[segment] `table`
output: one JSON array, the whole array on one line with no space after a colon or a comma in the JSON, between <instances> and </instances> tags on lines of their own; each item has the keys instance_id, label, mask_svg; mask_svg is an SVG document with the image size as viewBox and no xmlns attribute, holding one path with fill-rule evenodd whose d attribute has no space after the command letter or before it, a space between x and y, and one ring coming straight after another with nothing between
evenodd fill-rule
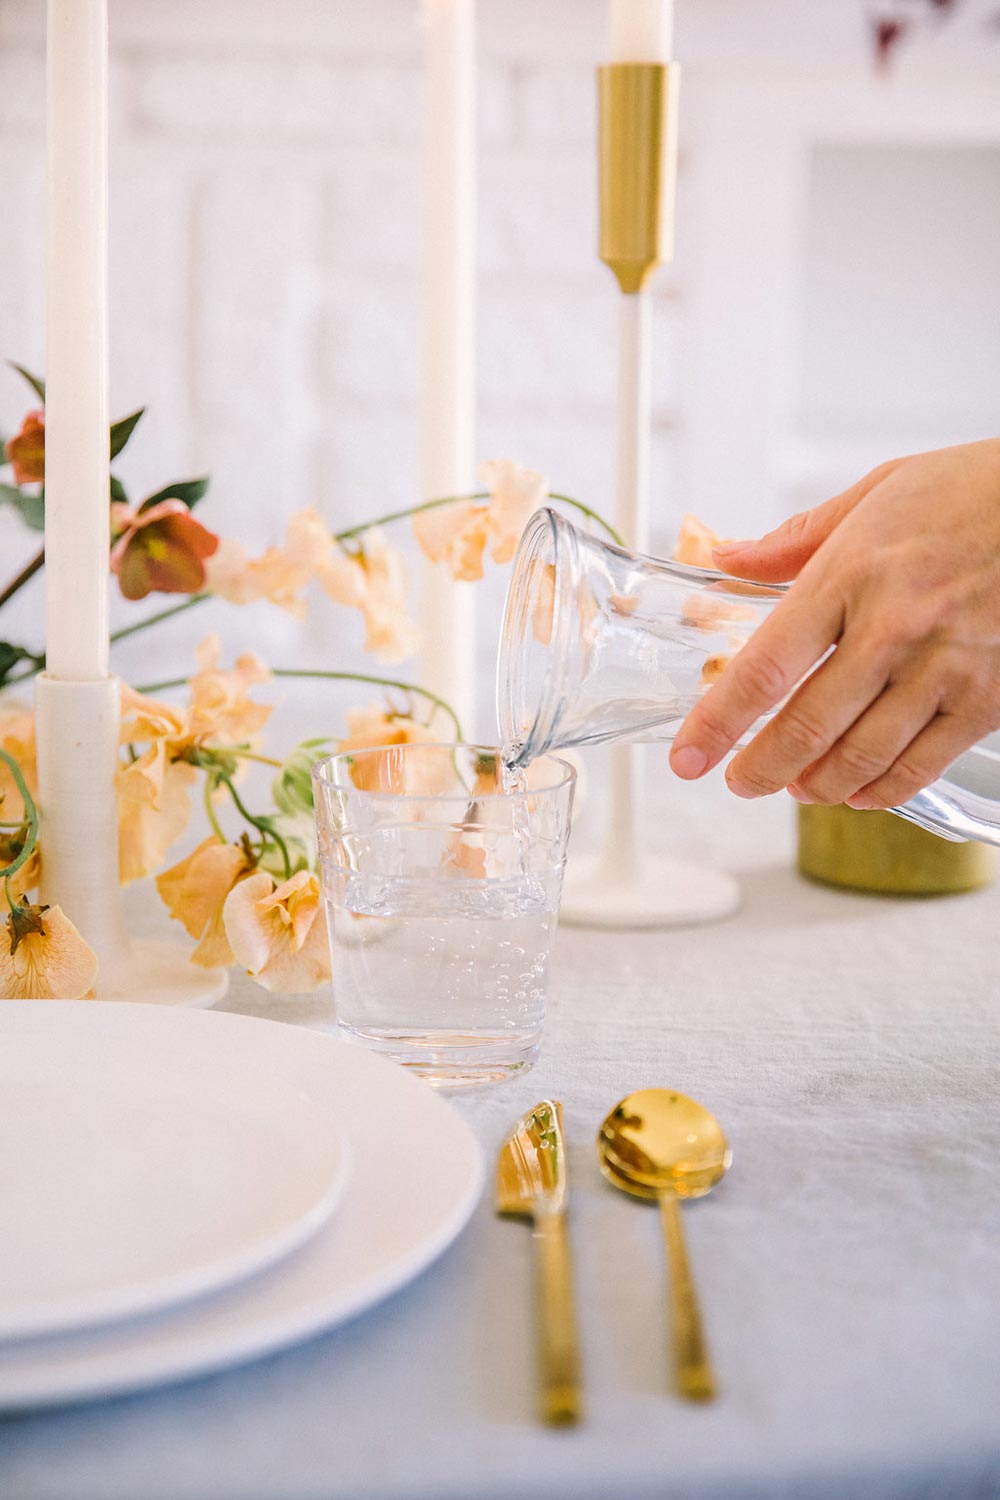
<instances>
[{"instance_id":1,"label":"table","mask_svg":"<svg viewBox=\"0 0 1000 1500\"><path fill-rule=\"evenodd\" d=\"M359 1321L275 1357L157 1393L9 1420L0 1427L0 1494L7 1500L537 1500L777 1500L935 1500L1000 1495L1000 975L1000 890L914 903L838 892L805 883L791 871L788 813L775 802L740 811L715 791L711 824L676 818L676 841L728 850L743 872L745 907L729 922L697 931L605 935L566 929L560 936L558 979L541 1063L527 1077L455 1102L492 1156L514 1117L542 1096L562 1097L567 1125L588 1419L578 1430L547 1431L534 1424L534 1358L528 1228L496 1219L486 1199L458 1243L415 1284ZM734 1146L734 1168L714 1195L683 1210L722 1392L715 1406L687 1407L668 1395L663 1262L656 1211L619 1196L599 1178L592 1144L602 1114L633 1087L672 1084L716 1110ZM326 1019L326 999L282 1000L237 981L224 1007L311 1025Z\"/></svg>"}]
</instances>

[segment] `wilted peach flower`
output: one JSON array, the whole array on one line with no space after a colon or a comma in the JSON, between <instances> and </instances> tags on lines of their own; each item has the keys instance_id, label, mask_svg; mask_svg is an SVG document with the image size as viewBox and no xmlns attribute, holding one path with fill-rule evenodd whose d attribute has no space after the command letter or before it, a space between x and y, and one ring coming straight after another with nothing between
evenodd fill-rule
<instances>
[{"instance_id":1,"label":"wilted peach flower","mask_svg":"<svg viewBox=\"0 0 1000 1500\"><path fill-rule=\"evenodd\" d=\"M387 545L380 530L376 528L365 533L363 547L355 554L335 545L320 573L320 580L327 594L337 602L361 609L367 629L365 648L383 662L396 662L415 654L419 641L418 631L406 613L405 570L401 555Z\"/></svg>"},{"instance_id":2,"label":"wilted peach flower","mask_svg":"<svg viewBox=\"0 0 1000 1500\"><path fill-rule=\"evenodd\" d=\"M483 557L488 544L495 563L506 563L512 558L524 527L533 512L545 503L548 493L548 484L544 476L511 460L491 460L481 466L480 477L491 495L487 505L463 501L418 512L413 519L414 532L421 548L431 561L444 563L454 578L474 582L483 576Z\"/></svg>"},{"instance_id":3,"label":"wilted peach flower","mask_svg":"<svg viewBox=\"0 0 1000 1500\"><path fill-rule=\"evenodd\" d=\"M29 412L26 416L19 432L6 442L6 460L12 464L15 484L44 481L45 427L45 417L43 408Z\"/></svg>"},{"instance_id":4,"label":"wilted peach flower","mask_svg":"<svg viewBox=\"0 0 1000 1500\"><path fill-rule=\"evenodd\" d=\"M235 959L224 927L223 910L227 897L239 882L252 874L256 867L256 861L248 844L227 844L209 837L184 859L157 877L157 889L172 918L181 922L188 934L199 941L191 956L191 962L207 968L231 965Z\"/></svg>"},{"instance_id":5,"label":"wilted peach flower","mask_svg":"<svg viewBox=\"0 0 1000 1500\"><path fill-rule=\"evenodd\" d=\"M6 930L10 942L0 939L0 996L7 999L78 999L87 995L94 985L98 967L96 955L59 907L33 906L16 906L8 918Z\"/></svg>"},{"instance_id":6,"label":"wilted peach flower","mask_svg":"<svg viewBox=\"0 0 1000 1500\"><path fill-rule=\"evenodd\" d=\"M34 715L31 710L16 702L4 700L0 702L0 746L17 761L26 784L33 796L37 796L37 775ZM0 760L0 821L15 822L24 817L24 805L11 774L5 763Z\"/></svg>"},{"instance_id":7,"label":"wilted peach flower","mask_svg":"<svg viewBox=\"0 0 1000 1500\"><path fill-rule=\"evenodd\" d=\"M316 876L303 869L279 886L271 875L261 871L240 881L225 899L223 914L225 931L235 959L262 986L271 992L306 993L315 990L330 977L330 961L327 935L321 912L320 888Z\"/></svg>"},{"instance_id":8,"label":"wilted peach flower","mask_svg":"<svg viewBox=\"0 0 1000 1500\"><path fill-rule=\"evenodd\" d=\"M305 615L306 605L301 595L311 579L322 572L334 545L328 529L321 516L313 508L305 508L290 518L284 546L271 546L257 559L250 559L244 547L233 539L223 538L216 553L206 566L206 586L213 593L233 604L247 604L266 599L300 618Z\"/></svg>"},{"instance_id":9,"label":"wilted peach flower","mask_svg":"<svg viewBox=\"0 0 1000 1500\"><path fill-rule=\"evenodd\" d=\"M154 591L192 594L202 589L206 581L205 561L217 550L219 539L199 522L181 500L168 498L144 509L135 510L118 502L111 507L113 527L121 532L110 551L110 570L117 576L123 597L138 601Z\"/></svg>"},{"instance_id":10,"label":"wilted peach flower","mask_svg":"<svg viewBox=\"0 0 1000 1500\"><path fill-rule=\"evenodd\" d=\"M724 539L719 537L715 532L692 513L686 513L682 520L673 554L675 560L688 565L702 568L713 569L716 565L713 555L713 548L723 544Z\"/></svg>"}]
</instances>

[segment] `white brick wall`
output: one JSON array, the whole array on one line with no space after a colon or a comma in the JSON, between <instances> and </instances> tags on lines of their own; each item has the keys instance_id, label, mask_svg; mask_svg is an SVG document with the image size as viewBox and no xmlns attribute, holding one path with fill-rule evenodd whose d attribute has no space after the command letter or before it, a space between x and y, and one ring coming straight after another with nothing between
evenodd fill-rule
<instances>
[{"instance_id":1,"label":"white brick wall","mask_svg":"<svg viewBox=\"0 0 1000 1500\"><path fill-rule=\"evenodd\" d=\"M405 503L415 492L418 449L421 43L416 0L113 0L112 395L116 414L145 399L151 410L121 470L137 491L179 474L212 472L205 518L257 545L276 535L293 506L315 502L337 521ZM716 515L726 530L751 531L788 507L783 444L794 443L792 315L808 141L827 130L843 85L878 136L880 113L928 121L943 98L960 113L970 76L996 92L1000 47L972 38L914 49L890 92L876 90L868 77L862 0L678 0L677 48L688 63L682 102L683 171L676 265L657 281L653 478L656 530L664 536L690 502ZM480 195L479 456L509 453L546 470L556 486L606 506L611 503L616 293L595 255L594 66L604 52L605 0L480 0ZM0 0L0 354L43 365L43 0ZM277 656L329 661L354 640L353 623L322 609L305 629L265 612L215 611L182 620L161 636L156 655L169 668L211 620L236 644L255 632ZM17 379L0 370L0 430L16 424L26 402ZM18 612L24 632L37 632L41 591L33 590ZM149 670L145 647L121 653L126 672ZM0 516L0 545L14 566L19 540Z\"/></svg>"}]
</instances>

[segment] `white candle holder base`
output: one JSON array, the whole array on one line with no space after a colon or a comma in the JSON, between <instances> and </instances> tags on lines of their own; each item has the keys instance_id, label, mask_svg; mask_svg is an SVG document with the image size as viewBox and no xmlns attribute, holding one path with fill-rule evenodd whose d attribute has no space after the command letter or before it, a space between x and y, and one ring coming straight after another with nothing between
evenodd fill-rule
<instances>
[{"instance_id":1,"label":"white candle holder base","mask_svg":"<svg viewBox=\"0 0 1000 1500\"><path fill-rule=\"evenodd\" d=\"M95 998L207 1008L225 993L228 982L226 971L197 969L182 946L163 940L133 940L126 926L118 877L118 817L114 779L120 731L120 683L115 677L81 682L62 681L43 674L36 681L36 711L42 877L41 900L48 905L59 905L97 954L99 965Z\"/></svg>"},{"instance_id":2,"label":"white candle holder base","mask_svg":"<svg viewBox=\"0 0 1000 1500\"><path fill-rule=\"evenodd\" d=\"M663 929L698 925L725 919L739 908L742 898L740 886L734 877L694 863L649 854L638 858L634 871L624 876L607 858L598 856L571 862L565 884L559 920L566 925L611 929Z\"/></svg>"}]
</instances>

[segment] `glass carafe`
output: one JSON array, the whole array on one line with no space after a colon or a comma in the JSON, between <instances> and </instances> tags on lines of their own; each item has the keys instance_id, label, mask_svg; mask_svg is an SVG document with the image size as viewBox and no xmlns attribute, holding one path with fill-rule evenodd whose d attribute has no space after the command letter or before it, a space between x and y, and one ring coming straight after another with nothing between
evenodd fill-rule
<instances>
[{"instance_id":1,"label":"glass carafe","mask_svg":"<svg viewBox=\"0 0 1000 1500\"><path fill-rule=\"evenodd\" d=\"M501 735L513 765L523 765L549 751L616 740L670 740L691 708L783 595L784 588L741 581L720 573L632 553L587 534L552 510L542 509L532 517L520 542L507 595L498 666L498 715ZM1000 737L999 733L978 744L949 767L944 776L893 812L943 837L1000 844ZM743 737L749 740L763 719Z\"/></svg>"}]
</instances>

